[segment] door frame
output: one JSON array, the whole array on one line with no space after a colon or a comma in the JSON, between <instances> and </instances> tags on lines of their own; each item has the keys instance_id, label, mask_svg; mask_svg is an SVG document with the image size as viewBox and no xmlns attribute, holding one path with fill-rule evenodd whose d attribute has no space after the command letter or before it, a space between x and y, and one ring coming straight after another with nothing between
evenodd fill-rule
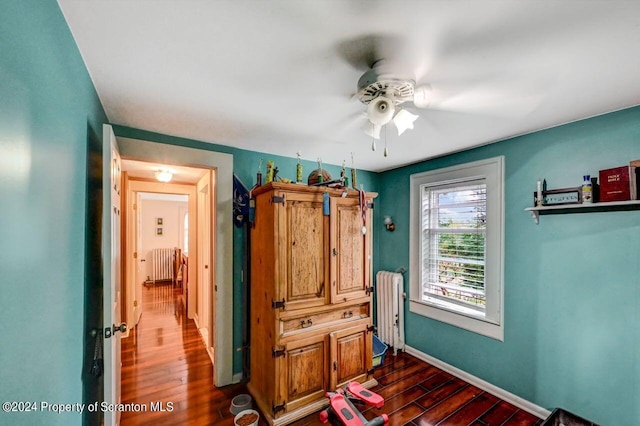
<instances>
[{"instance_id":1,"label":"door frame","mask_svg":"<svg viewBox=\"0 0 640 426\"><path fill-rule=\"evenodd\" d=\"M119 404L121 396L121 333L116 331L116 327L120 328L121 318L121 277L122 256L121 241L121 202L122 192L121 157L116 137L110 125L104 124L103 129L102 166L102 235L101 240L103 284L103 324L102 335L96 338L104 338L103 354L104 366L103 398L105 402L111 404ZM104 414L104 426L110 426L119 425L121 412L106 410Z\"/></svg>"},{"instance_id":2,"label":"door frame","mask_svg":"<svg viewBox=\"0 0 640 426\"><path fill-rule=\"evenodd\" d=\"M215 255L214 238L210 235L213 228L212 215L213 211L212 200L214 191L213 186L215 170L208 170L195 185L196 191L196 227L199 236L197 242L197 277L198 281L197 294L198 301L197 305L198 317L197 325L213 362L214 346L213 319L215 304L215 293L213 289L215 283L212 272L214 265L212 261ZM210 238L199 238L203 233L208 234Z\"/></svg>"},{"instance_id":3,"label":"door frame","mask_svg":"<svg viewBox=\"0 0 640 426\"><path fill-rule=\"evenodd\" d=\"M233 277L233 155L229 154L138 139L117 137L120 153L123 158L142 161L163 163L202 168L214 169L216 182L212 195L215 205L213 234L215 247L214 272L213 276L216 289L213 325L214 323L214 382L217 387L239 382L241 373L234 380L233 369L233 294L234 290Z\"/></svg>"}]
</instances>

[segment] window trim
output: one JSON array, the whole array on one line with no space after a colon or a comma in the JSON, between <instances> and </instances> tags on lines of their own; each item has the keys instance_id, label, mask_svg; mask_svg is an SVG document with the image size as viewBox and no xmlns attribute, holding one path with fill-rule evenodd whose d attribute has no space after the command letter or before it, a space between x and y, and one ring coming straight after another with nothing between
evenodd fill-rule
<instances>
[{"instance_id":1,"label":"window trim","mask_svg":"<svg viewBox=\"0 0 640 426\"><path fill-rule=\"evenodd\" d=\"M483 160L410 175L410 266L410 299L409 308L411 312L480 334L500 341L504 341L504 163L504 155ZM422 267L421 250L422 244L421 213L421 189L424 185L447 184L466 181L475 178L484 178L487 186L487 219L485 273L486 311L489 318L478 318L437 306L421 300L421 283Z\"/></svg>"}]
</instances>

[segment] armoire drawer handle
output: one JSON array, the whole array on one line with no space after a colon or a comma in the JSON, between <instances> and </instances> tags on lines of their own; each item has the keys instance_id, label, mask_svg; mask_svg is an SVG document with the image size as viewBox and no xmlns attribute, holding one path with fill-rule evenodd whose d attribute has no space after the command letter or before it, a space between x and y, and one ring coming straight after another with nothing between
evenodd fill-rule
<instances>
[{"instance_id":1,"label":"armoire drawer handle","mask_svg":"<svg viewBox=\"0 0 640 426\"><path fill-rule=\"evenodd\" d=\"M349 318L353 316L353 311L346 311L343 313L343 317L345 318Z\"/></svg>"},{"instance_id":2,"label":"armoire drawer handle","mask_svg":"<svg viewBox=\"0 0 640 426\"><path fill-rule=\"evenodd\" d=\"M306 321L302 320L301 321L301 328L307 328L311 326L312 326L312 319L307 319Z\"/></svg>"}]
</instances>

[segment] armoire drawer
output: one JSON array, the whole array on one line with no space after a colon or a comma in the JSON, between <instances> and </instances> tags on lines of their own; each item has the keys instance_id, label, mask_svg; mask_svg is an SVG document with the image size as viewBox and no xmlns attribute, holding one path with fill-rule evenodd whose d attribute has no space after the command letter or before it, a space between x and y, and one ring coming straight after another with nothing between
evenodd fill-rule
<instances>
[{"instance_id":1,"label":"armoire drawer","mask_svg":"<svg viewBox=\"0 0 640 426\"><path fill-rule=\"evenodd\" d=\"M290 318L282 319L279 321L280 325L280 334L283 336L300 331L318 327L331 325L340 322L347 322L365 318L370 316L368 303L364 303L358 305L344 306L338 309L315 312Z\"/></svg>"}]
</instances>

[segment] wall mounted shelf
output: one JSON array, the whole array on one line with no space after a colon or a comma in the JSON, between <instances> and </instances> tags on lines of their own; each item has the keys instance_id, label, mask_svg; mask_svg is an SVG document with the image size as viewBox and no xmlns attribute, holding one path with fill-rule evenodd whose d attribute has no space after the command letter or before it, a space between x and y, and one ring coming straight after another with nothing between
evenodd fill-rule
<instances>
[{"instance_id":1,"label":"wall mounted shelf","mask_svg":"<svg viewBox=\"0 0 640 426\"><path fill-rule=\"evenodd\" d=\"M640 200L633 200L631 201L607 202L587 204L571 204L551 206L533 207L525 208L525 211L530 212L536 224L539 224L539 216L542 215L580 213L602 212L613 211L619 211L640 210Z\"/></svg>"}]
</instances>

